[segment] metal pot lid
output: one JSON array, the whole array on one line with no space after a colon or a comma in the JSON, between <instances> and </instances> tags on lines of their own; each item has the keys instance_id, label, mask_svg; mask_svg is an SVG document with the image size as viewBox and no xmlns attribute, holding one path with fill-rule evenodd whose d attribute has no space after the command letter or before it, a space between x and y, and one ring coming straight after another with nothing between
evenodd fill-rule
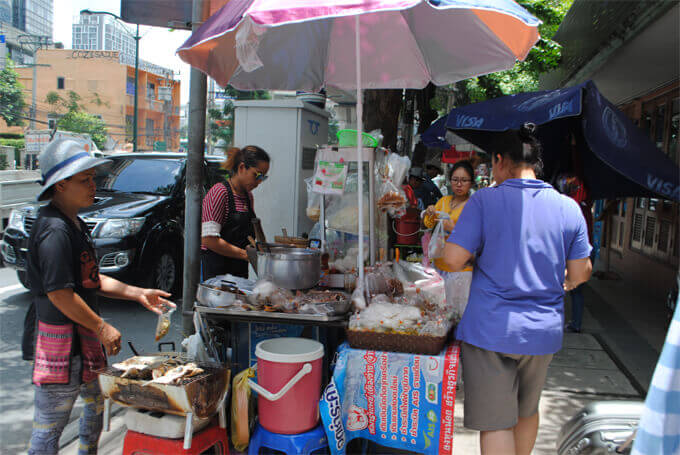
<instances>
[{"instance_id":1,"label":"metal pot lid","mask_svg":"<svg viewBox=\"0 0 680 455\"><path fill-rule=\"evenodd\" d=\"M270 252L264 252L260 251L257 253L259 258L261 256L281 260L296 261L294 260L305 261L319 259L321 254L319 250L296 248L277 247L271 248Z\"/></svg>"}]
</instances>

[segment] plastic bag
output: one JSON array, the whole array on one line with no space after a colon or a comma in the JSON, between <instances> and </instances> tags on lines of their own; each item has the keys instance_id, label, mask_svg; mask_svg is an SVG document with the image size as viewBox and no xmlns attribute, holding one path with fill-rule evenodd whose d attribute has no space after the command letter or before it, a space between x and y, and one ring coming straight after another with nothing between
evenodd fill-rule
<instances>
[{"instance_id":1,"label":"plastic bag","mask_svg":"<svg viewBox=\"0 0 680 455\"><path fill-rule=\"evenodd\" d=\"M461 320L468 302L472 277L472 272L467 271L465 272L453 272L448 274L444 280L445 284L446 300L447 310L451 319L457 322Z\"/></svg>"},{"instance_id":2,"label":"plastic bag","mask_svg":"<svg viewBox=\"0 0 680 455\"><path fill-rule=\"evenodd\" d=\"M199 334L196 333L184 339L181 344L184 349L186 350L188 357L197 361L214 362L215 360L211 358L208 354L204 344L201 339Z\"/></svg>"},{"instance_id":3,"label":"plastic bag","mask_svg":"<svg viewBox=\"0 0 680 455\"><path fill-rule=\"evenodd\" d=\"M320 203L322 195L313 191L313 179L314 178L310 177L305 180L307 191L307 205L306 214L309 219L315 222L319 220L320 216Z\"/></svg>"},{"instance_id":4,"label":"plastic bag","mask_svg":"<svg viewBox=\"0 0 680 455\"><path fill-rule=\"evenodd\" d=\"M254 401L251 397L251 390L248 384L248 379L254 377L255 373L253 368L249 368L240 372L234 377L232 385L231 422L231 441L237 451L242 452L248 447L251 430L254 420Z\"/></svg>"},{"instance_id":5,"label":"plastic bag","mask_svg":"<svg viewBox=\"0 0 680 455\"><path fill-rule=\"evenodd\" d=\"M158 315L158 320L155 335L155 340L156 342L163 338L168 332L171 324L171 316L176 308L169 308L165 307L162 313Z\"/></svg>"},{"instance_id":6,"label":"plastic bag","mask_svg":"<svg viewBox=\"0 0 680 455\"><path fill-rule=\"evenodd\" d=\"M385 159L381 166L376 167L377 179L380 183L377 194L378 199L376 204L379 209L390 214L392 217L399 218L403 216L408 205L408 200L401 186L411 164L410 159L405 156L401 156L390 152Z\"/></svg>"},{"instance_id":7,"label":"plastic bag","mask_svg":"<svg viewBox=\"0 0 680 455\"><path fill-rule=\"evenodd\" d=\"M328 206L326 210L327 224L327 228L353 234L358 234L358 198L356 193L346 193L342 196L334 199ZM365 234L369 231L369 202L367 197L363 195L363 222Z\"/></svg>"},{"instance_id":8,"label":"plastic bag","mask_svg":"<svg viewBox=\"0 0 680 455\"><path fill-rule=\"evenodd\" d=\"M443 256L446 243L446 237L443 226L443 220L439 219L436 224L431 236L428 246L427 253L428 251L428 258L431 260L439 258Z\"/></svg>"}]
</instances>

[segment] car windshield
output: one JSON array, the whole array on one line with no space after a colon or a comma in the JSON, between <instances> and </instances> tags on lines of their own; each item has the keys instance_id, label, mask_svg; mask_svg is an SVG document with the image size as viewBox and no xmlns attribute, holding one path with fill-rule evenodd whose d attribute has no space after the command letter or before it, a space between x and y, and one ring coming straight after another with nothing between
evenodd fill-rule
<instances>
[{"instance_id":1,"label":"car windshield","mask_svg":"<svg viewBox=\"0 0 680 455\"><path fill-rule=\"evenodd\" d=\"M125 158L114 158L110 166L101 166L101 173L96 176L97 189L101 191L156 194L161 195L169 195L180 177L183 164L183 160L169 159Z\"/></svg>"}]
</instances>

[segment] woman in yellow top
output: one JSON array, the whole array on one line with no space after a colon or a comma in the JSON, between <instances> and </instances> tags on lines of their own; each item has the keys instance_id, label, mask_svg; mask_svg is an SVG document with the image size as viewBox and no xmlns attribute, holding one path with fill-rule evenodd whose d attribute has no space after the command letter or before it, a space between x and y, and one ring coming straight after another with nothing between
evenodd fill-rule
<instances>
[{"instance_id":1,"label":"woman in yellow top","mask_svg":"<svg viewBox=\"0 0 680 455\"><path fill-rule=\"evenodd\" d=\"M443 220L443 226L447 238L453 229L469 197L473 185L474 171L469 161L457 161L451 169L449 178L453 194L443 197L433 206L427 207L424 218L424 224L429 229L433 229L438 219L437 212L446 212L449 216L450 220ZM468 267L460 272L452 272L441 257L434 260L434 266L445 281L445 287L447 303L453 311L455 320L460 319L467 303L472 275L472 267Z\"/></svg>"}]
</instances>

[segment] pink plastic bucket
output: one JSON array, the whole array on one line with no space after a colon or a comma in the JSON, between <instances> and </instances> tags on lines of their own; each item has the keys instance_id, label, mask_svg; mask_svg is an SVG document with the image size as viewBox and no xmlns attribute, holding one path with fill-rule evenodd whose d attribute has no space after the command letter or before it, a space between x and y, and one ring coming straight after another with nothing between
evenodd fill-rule
<instances>
[{"instance_id":1,"label":"pink plastic bucket","mask_svg":"<svg viewBox=\"0 0 680 455\"><path fill-rule=\"evenodd\" d=\"M303 338L283 337L261 341L257 344L255 353L257 358L258 383L248 380L251 387L258 395L258 405L259 423L268 431L280 434L296 434L305 432L315 427L319 419L319 404L324 346L316 341Z\"/></svg>"}]
</instances>

